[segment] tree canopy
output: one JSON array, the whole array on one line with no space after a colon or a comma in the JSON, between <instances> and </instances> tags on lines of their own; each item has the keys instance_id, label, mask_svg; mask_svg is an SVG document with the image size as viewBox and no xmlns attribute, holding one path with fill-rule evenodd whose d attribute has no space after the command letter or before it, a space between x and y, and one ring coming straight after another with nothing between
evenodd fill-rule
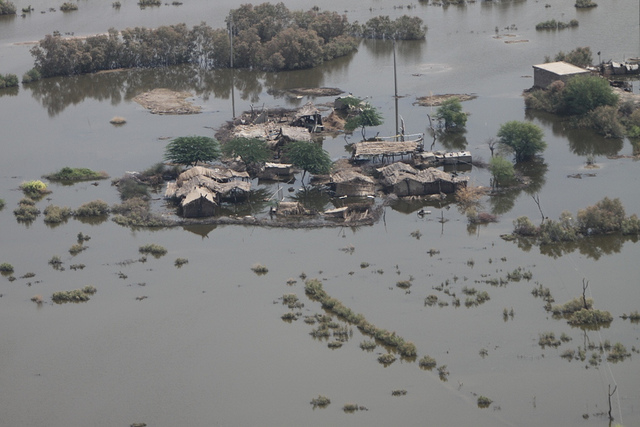
<instances>
[{"instance_id":1,"label":"tree canopy","mask_svg":"<svg viewBox=\"0 0 640 427\"><path fill-rule=\"evenodd\" d=\"M497 156L490 159L489 169L493 177L493 182L494 186L505 186L512 182L515 176L514 168L512 163L508 160L501 156Z\"/></svg>"},{"instance_id":2,"label":"tree canopy","mask_svg":"<svg viewBox=\"0 0 640 427\"><path fill-rule=\"evenodd\" d=\"M262 163L269 159L271 154L267 146L266 142L256 138L250 138L238 137L240 138L235 138L225 143L222 150L224 155L230 157L239 157L246 166L256 163Z\"/></svg>"},{"instance_id":3,"label":"tree canopy","mask_svg":"<svg viewBox=\"0 0 640 427\"><path fill-rule=\"evenodd\" d=\"M284 150L285 158L293 164L294 166L303 170L303 180L306 173L315 174L326 174L330 171L332 163L328 152L323 149L321 145L313 142L299 141L292 141L286 145Z\"/></svg>"},{"instance_id":4,"label":"tree canopy","mask_svg":"<svg viewBox=\"0 0 640 427\"><path fill-rule=\"evenodd\" d=\"M201 136L188 136L184 137L179 137L171 141L166 147L164 156L165 160L175 163L194 166L199 162L206 162L215 160L220 157L221 153L218 141L213 138Z\"/></svg>"},{"instance_id":5,"label":"tree canopy","mask_svg":"<svg viewBox=\"0 0 640 427\"><path fill-rule=\"evenodd\" d=\"M445 131L457 128L462 128L465 126L467 119L467 114L462 111L462 106L458 97L446 99L436 111L436 118L444 124Z\"/></svg>"},{"instance_id":6,"label":"tree canopy","mask_svg":"<svg viewBox=\"0 0 640 427\"><path fill-rule=\"evenodd\" d=\"M501 144L503 144L513 150L515 154L515 160L518 162L529 160L537 153L543 151L546 147L546 143L543 139L543 133L541 129L534 124L528 122L510 121L501 126L497 134Z\"/></svg>"},{"instance_id":7,"label":"tree canopy","mask_svg":"<svg viewBox=\"0 0 640 427\"><path fill-rule=\"evenodd\" d=\"M360 107L359 113L349 118L345 124L344 129L349 132L351 132L359 127L361 128L362 138L365 139L365 128L368 126L380 126L383 122L383 118L376 108L367 103Z\"/></svg>"},{"instance_id":8,"label":"tree canopy","mask_svg":"<svg viewBox=\"0 0 640 427\"><path fill-rule=\"evenodd\" d=\"M600 106L607 105L611 106L616 105L618 101L618 97L613 91L607 80L596 76L589 76L577 76L569 79L562 92L564 104L564 109L567 114L573 114L582 115Z\"/></svg>"}]
</instances>

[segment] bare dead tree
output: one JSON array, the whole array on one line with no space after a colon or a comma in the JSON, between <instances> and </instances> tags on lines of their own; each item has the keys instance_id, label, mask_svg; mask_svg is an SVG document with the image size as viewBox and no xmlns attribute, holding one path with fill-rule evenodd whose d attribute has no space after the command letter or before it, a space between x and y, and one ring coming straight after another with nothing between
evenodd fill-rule
<instances>
[{"instance_id":1,"label":"bare dead tree","mask_svg":"<svg viewBox=\"0 0 640 427\"><path fill-rule=\"evenodd\" d=\"M541 208L540 198L539 193L535 193L537 194L532 195L532 198L536 204L538 208L542 218L542 220L541 224L544 223L545 217L543 212Z\"/></svg>"},{"instance_id":2,"label":"bare dead tree","mask_svg":"<svg viewBox=\"0 0 640 427\"><path fill-rule=\"evenodd\" d=\"M499 141L495 138L492 138L488 139L487 143L491 153L491 156L493 159L494 155L494 151Z\"/></svg>"},{"instance_id":3,"label":"bare dead tree","mask_svg":"<svg viewBox=\"0 0 640 427\"><path fill-rule=\"evenodd\" d=\"M612 411L611 398L615 393L617 389L617 384L614 388L612 392L611 389L611 387L609 383L608 390L609 388L608 397L609 409L608 413L610 421L613 421L614 419L612 415Z\"/></svg>"},{"instance_id":4,"label":"bare dead tree","mask_svg":"<svg viewBox=\"0 0 640 427\"><path fill-rule=\"evenodd\" d=\"M583 297L583 303L584 309L588 309L588 307L586 297L586 290L588 287L589 283L587 280L586 283L584 277L582 285L583 289L582 295Z\"/></svg>"}]
</instances>

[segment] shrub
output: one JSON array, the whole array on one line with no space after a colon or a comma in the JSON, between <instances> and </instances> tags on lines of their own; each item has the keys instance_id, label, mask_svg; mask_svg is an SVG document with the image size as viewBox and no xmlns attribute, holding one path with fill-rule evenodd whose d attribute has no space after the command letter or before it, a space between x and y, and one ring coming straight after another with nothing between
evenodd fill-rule
<instances>
[{"instance_id":1,"label":"shrub","mask_svg":"<svg viewBox=\"0 0 640 427\"><path fill-rule=\"evenodd\" d=\"M572 325L591 325L595 326L610 323L613 319L612 315L607 311L603 311L595 309L584 309L574 312L570 318L569 317L568 323Z\"/></svg>"},{"instance_id":2,"label":"shrub","mask_svg":"<svg viewBox=\"0 0 640 427\"><path fill-rule=\"evenodd\" d=\"M606 197L594 205L578 211L577 218L577 225L581 232L585 234L600 234L620 230L622 227L622 223L625 218L625 210L619 198L613 199Z\"/></svg>"},{"instance_id":3,"label":"shrub","mask_svg":"<svg viewBox=\"0 0 640 427\"><path fill-rule=\"evenodd\" d=\"M593 60L592 57L592 53L589 47L579 47L565 54L564 52L560 51L555 57L554 61L563 61L583 68L591 65Z\"/></svg>"},{"instance_id":4,"label":"shrub","mask_svg":"<svg viewBox=\"0 0 640 427\"><path fill-rule=\"evenodd\" d=\"M132 177L127 176L117 181L117 186L120 196L122 200L126 200L134 198L140 198L149 199L149 191L147 186L143 183Z\"/></svg>"},{"instance_id":5,"label":"shrub","mask_svg":"<svg viewBox=\"0 0 640 427\"><path fill-rule=\"evenodd\" d=\"M79 168L63 167L62 169L54 173L47 175L42 177L52 181L79 181L90 180L105 179L109 177L104 171L100 172L94 171L90 169L86 168Z\"/></svg>"},{"instance_id":6,"label":"shrub","mask_svg":"<svg viewBox=\"0 0 640 427\"><path fill-rule=\"evenodd\" d=\"M252 265L251 269L253 272L259 275L263 275L267 273L269 271L267 267L261 264L257 264L259 263Z\"/></svg>"},{"instance_id":7,"label":"shrub","mask_svg":"<svg viewBox=\"0 0 640 427\"><path fill-rule=\"evenodd\" d=\"M3 209L5 205L5 201L2 199L0 199L0 210L2 210Z\"/></svg>"},{"instance_id":8,"label":"shrub","mask_svg":"<svg viewBox=\"0 0 640 427\"><path fill-rule=\"evenodd\" d=\"M489 406L493 401L487 397L480 395L477 399L477 406L481 408L485 408Z\"/></svg>"},{"instance_id":9,"label":"shrub","mask_svg":"<svg viewBox=\"0 0 640 427\"><path fill-rule=\"evenodd\" d=\"M40 197L43 195L48 193L47 189L47 185L43 182L39 180L34 180L30 181L23 182L20 186L21 191L22 190L24 194L30 197Z\"/></svg>"},{"instance_id":10,"label":"shrub","mask_svg":"<svg viewBox=\"0 0 640 427\"><path fill-rule=\"evenodd\" d=\"M158 258L166 254L168 252L165 248L160 245L154 244L148 244L139 247L139 252L143 254L151 254L155 257Z\"/></svg>"},{"instance_id":11,"label":"shrub","mask_svg":"<svg viewBox=\"0 0 640 427\"><path fill-rule=\"evenodd\" d=\"M76 255L81 252L88 248L85 246L81 244L75 244L69 249L69 253L72 255Z\"/></svg>"},{"instance_id":12,"label":"shrub","mask_svg":"<svg viewBox=\"0 0 640 427\"><path fill-rule=\"evenodd\" d=\"M184 258L177 258L174 263L174 265L178 268L182 267L183 265L188 263L188 259Z\"/></svg>"},{"instance_id":13,"label":"shrub","mask_svg":"<svg viewBox=\"0 0 640 427\"><path fill-rule=\"evenodd\" d=\"M318 396L318 397L311 400L310 404L315 408L315 407L319 407L323 408L329 405L331 402L329 398L325 396L321 395Z\"/></svg>"},{"instance_id":14,"label":"shrub","mask_svg":"<svg viewBox=\"0 0 640 427\"><path fill-rule=\"evenodd\" d=\"M435 367L437 363L435 359L427 355L424 356L424 357L420 359L419 364L420 367L426 369L431 369Z\"/></svg>"},{"instance_id":15,"label":"shrub","mask_svg":"<svg viewBox=\"0 0 640 427\"><path fill-rule=\"evenodd\" d=\"M607 360L610 361L615 362L623 360L631 355L627 350L623 344L617 342L613 347L607 356Z\"/></svg>"},{"instance_id":16,"label":"shrub","mask_svg":"<svg viewBox=\"0 0 640 427\"><path fill-rule=\"evenodd\" d=\"M376 341L364 340L366 341L362 341L359 346L363 350L370 351L376 348L377 346L378 345L374 342Z\"/></svg>"},{"instance_id":17,"label":"shrub","mask_svg":"<svg viewBox=\"0 0 640 427\"><path fill-rule=\"evenodd\" d=\"M31 83L40 80L42 77L41 73L35 68L32 68L32 69L25 73L22 77L22 83L25 84Z\"/></svg>"},{"instance_id":18,"label":"shrub","mask_svg":"<svg viewBox=\"0 0 640 427\"><path fill-rule=\"evenodd\" d=\"M8 74L4 75L0 75L0 88L18 87L19 83L18 77L14 74Z\"/></svg>"},{"instance_id":19,"label":"shrub","mask_svg":"<svg viewBox=\"0 0 640 427\"><path fill-rule=\"evenodd\" d=\"M578 8L589 8L596 7L599 5L591 0L576 0L575 7Z\"/></svg>"},{"instance_id":20,"label":"shrub","mask_svg":"<svg viewBox=\"0 0 640 427\"><path fill-rule=\"evenodd\" d=\"M96 200L84 204L75 210L74 215L79 217L83 217L104 216L109 214L109 208L107 203L101 200Z\"/></svg>"},{"instance_id":21,"label":"shrub","mask_svg":"<svg viewBox=\"0 0 640 427\"><path fill-rule=\"evenodd\" d=\"M8 263L4 263L0 264L0 272L3 273L9 273L9 274L14 272L14 269L12 265Z\"/></svg>"},{"instance_id":22,"label":"shrub","mask_svg":"<svg viewBox=\"0 0 640 427\"><path fill-rule=\"evenodd\" d=\"M610 105L602 105L589 112L587 116L588 122L588 127L593 128L598 133L608 138L622 138L625 134L625 128L620 122L617 108Z\"/></svg>"},{"instance_id":23,"label":"shrub","mask_svg":"<svg viewBox=\"0 0 640 427\"><path fill-rule=\"evenodd\" d=\"M72 214L71 208L66 207L61 207L53 205L50 205L45 208L43 212L45 216L44 222L51 224L58 224L63 222L67 220Z\"/></svg>"},{"instance_id":24,"label":"shrub","mask_svg":"<svg viewBox=\"0 0 640 427\"><path fill-rule=\"evenodd\" d=\"M501 125L497 135L500 139L500 143L512 149L515 153L515 160L518 162L529 160L538 153L544 151L546 144L543 139L543 132L537 125L528 122L510 121Z\"/></svg>"},{"instance_id":25,"label":"shrub","mask_svg":"<svg viewBox=\"0 0 640 427\"><path fill-rule=\"evenodd\" d=\"M554 315L567 314L571 314L577 311L584 309L591 309L593 306L593 299L587 297L586 302L582 297L578 297L561 305L554 305L551 309Z\"/></svg>"},{"instance_id":26,"label":"shrub","mask_svg":"<svg viewBox=\"0 0 640 427\"><path fill-rule=\"evenodd\" d=\"M566 84L563 93L564 112L568 114L582 115L600 106L615 106L618 101L618 97L613 91L607 80L601 77L588 75L589 76L576 76L571 78Z\"/></svg>"},{"instance_id":27,"label":"shrub","mask_svg":"<svg viewBox=\"0 0 640 427\"><path fill-rule=\"evenodd\" d=\"M74 3L66 2L60 6L60 10L64 12L78 10L78 5Z\"/></svg>"},{"instance_id":28,"label":"shrub","mask_svg":"<svg viewBox=\"0 0 640 427\"><path fill-rule=\"evenodd\" d=\"M378 358L378 361L383 364L387 365L393 363L396 359L396 358L393 354L389 353L385 353L387 354L380 355Z\"/></svg>"},{"instance_id":29,"label":"shrub","mask_svg":"<svg viewBox=\"0 0 640 427\"><path fill-rule=\"evenodd\" d=\"M508 160L503 157L499 156L495 156L490 160L489 169L493 177L493 184L498 187L507 186L514 182L515 177L515 173L513 164Z\"/></svg>"},{"instance_id":30,"label":"shrub","mask_svg":"<svg viewBox=\"0 0 640 427\"><path fill-rule=\"evenodd\" d=\"M90 300L89 294L82 289L77 289L70 291L64 291L54 292L52 296L52 300L56 303L61 304L59 303L72 302L84 302Z\"/></svg>"},{"instance_id":31,"label":"shrub","mask_svg":"<svg viewBox=\"0 0 640 427\"><path fill-rule=\"evenodd\" d=\"M13 212L17 220L21 222L33 222L40 213L40 209L36 208L33 200L28 198L23 198L19 203L18 207Z\"/></svg>"},{"instance_id":32,"label":"shrub","mask_svg":"<svg viewBox=\"0 0 640 427\"><path fill-rule=\"evenodd\" d=\"M110 208L111 212L117 214L113 219L113 221L122 226L138 227L158 227L168 225L169 222L158 215L151 213L149 201L139 197L135 197L126 200L121 204L114 205Z\"/></svg>"},{"instance_id":33,"label":"shrub","mask_svg":"<svg viewBox=\"0 0 640 427\"><path fill-rule=\"evenodd\" d=\"M449 130L454 128L461 129L465 126L467 119L467 114L462 111L462 106L458 97L453 97L444 101L438 109L437 109L435 118L443 123L445 130Z\"/></svg>"},{"instance_id":34,"label":"shrub","mask_svg":"<svg viewBox=\"0 0 640 427\"><path fill-rule=\"evenodd\" d=\"M16 12L16 7L12 2L3 0L0 0L0 15L6 15L15 14Z\"/></svg>"},{"instance_id":35,"label":"shrub","mask_svg":"<svg viewBox=\"0 0 640 427\"><path fill-rule=\"evenodd\" d=\"M513 221L514 227L514 233L523 236L534 236L538 234L538 229L529 218L525 216L522 216Z\"/></svg>"}]
</instances>

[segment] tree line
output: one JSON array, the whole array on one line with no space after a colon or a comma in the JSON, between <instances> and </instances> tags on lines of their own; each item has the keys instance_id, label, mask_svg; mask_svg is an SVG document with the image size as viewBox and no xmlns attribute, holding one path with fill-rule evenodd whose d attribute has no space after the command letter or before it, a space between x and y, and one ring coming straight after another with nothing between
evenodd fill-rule
<instances>
[{"instance_id":1,"label":"tree line","mask_svg":"<svg viewBox=\"0 0 640 427\"><path fill-rule=\"evenodd\" d=\"M426 30L420 18L404 16L392 21L387 17L372 18L361 26L358 22L349 23L345 15L326 11L320 12L317 6L308 11L291 11L282 3L274 4L264 3L257 6L247 4L231 11L226 20L227 28L213 29L203 22L190 29L183 23L151 29L142 27L128 28L124 30L109 29L108 33L80 39L64 39L57 33L47 36L31 49L31 54L34 58L34 68L43 77L82 74L119 68L158 67L189 63L205 68L241 68L268 71L294 70L314 67L326 61L349 54L357 49L358 38L424 39Z\"/></svg>"}]
</instances>

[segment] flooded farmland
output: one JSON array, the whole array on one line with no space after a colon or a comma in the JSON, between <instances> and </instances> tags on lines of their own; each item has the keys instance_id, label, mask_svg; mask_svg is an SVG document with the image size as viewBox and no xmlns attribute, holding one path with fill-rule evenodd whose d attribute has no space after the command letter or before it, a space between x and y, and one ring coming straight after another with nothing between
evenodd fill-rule
<instances>
[{"instance_id":1,"label":"flooded farmland","mask_svg":"<svg viewBox=\"0 0 640 427\"><path fill-rule=\"evenodd\" d=\"M32 224L18 223L13 213L21 198L20 184L68 166L104 171L114 178L161 162L167 142L182 135L211 135L234 114L257 106L295 108L312 99L317 105L333 102L333 97L293 98L281 95L299 87L334 87L366 99L383 113L384 125L366 131L388 136L395 132L393 45L387 41L362 41L356 53L305 71L273 73L220 70L208 71L177 67L46 79L17 89L0 89L0 122L2 126L0 166L0 263L11 263L14 273L0 276L0 424L8 426L127 426L141 422L149 426L344 425L609 426L609 392L615 424L640 425L640 324L620 317L640 309L640 291L635 264L640 257L638 239L610 236L585 239L577 244L547 248L502 240L520 215L539 221L538 196L545 216L556 220L563 211L576 212L606 197L621 199L627 214L640 214L637 143L628 139L606 139L587 131L572 129L555 116L525 110L521 91L532 86L532 66L559 52L588 45L606 61L640 56L639 5L617 0L599 0L597 8L578 10L570 2L482 1L445 7L426 2L404 4L388 0L341 2L330 0L320 6L362 23L374 16L420 16L428 27L426 41L397 42L398 110L409 133L425 132L435 109L416 105L416 98L432 94L469 93L478 97L461 104L469 116L465 134L453 141L436 141L436 150L469 150L476 159L490 160L489 140L507 120L529 120L542 128L548 146L529 175L535 179L533 190L518 189L482 201L484 209L497 215L499 222L471 227L452 199L432 201L401 199L384 207L383 217L372 226L298 229L221 225L199 225L153 229L127 229L108 219L92 224L72 218L57 226L46 225L41 214ZM130 27L175 24L224 26L224 18L237 3L195 1L144 9L127 0L118 11L106 3L79 2L78 12L50 12L59 5L37 0L28 16L0 17L0 73L23 74L33 66L28 43L56 30L81 36ZM547 288L558 305L582 296L584 281L595 308L611 312L614 321L598 330L582 330L551 314L535 291ZM318 279L326 293L368 322L416 345L416 356L405 357L306 295L307 279ZM65 185L49 182L51 193L35 205L42 210L49 204L74 208L100 198L111 205L120 202L116 189L106 180ZM190 92L203 113L183 116L152 115L132 98L157 87ZM53 304L52 293L89 286L98 289L85 303ZM334 160L349 157L344 145L359 138L359 134L324 139L323 145ZM298 178L287 193L323 209L340 202L303 191ZM579 21L579 27L555 31L535 31L536 23L550 19ZM490 173L476 166L466 173L472 186L490 186ZM631 356L619 361L608 361L606 345L623 344ZM230 215L267 215L264 207L228 207ZM168 249L166 255L144 257L139 248L152 243ZM70 254L79 232L90 237L81 253ZM171 216L160 191L154 195L154 206ZM553 333L560 344L541 346L541 337ZM290 10L310 8L308 2L285 1ZM319 333L324 316L332 316L326 337ZM425 355L437 361L431 370L419 367ZM126 125L116 127L108 122L114 115L126 118ZM314 407L309 402L323 395L332 403ZM393 363L379 363L380 355L395 354ZM251 270L257 263L269 269L265 275ZM63 264L57 270L49 263L56 255ZM376 343L371 351L360 348L365 340ZM491 400L487 407L478 407L479 396ZM296 294L298 305L288 306L289 294ZM586 169L590 155L598 168ZM30 300L41 294L42 305ZM344 412L349 403L358 410ZM176 259L189 260L178 268Z\"/></svg>"}]
</instances>

